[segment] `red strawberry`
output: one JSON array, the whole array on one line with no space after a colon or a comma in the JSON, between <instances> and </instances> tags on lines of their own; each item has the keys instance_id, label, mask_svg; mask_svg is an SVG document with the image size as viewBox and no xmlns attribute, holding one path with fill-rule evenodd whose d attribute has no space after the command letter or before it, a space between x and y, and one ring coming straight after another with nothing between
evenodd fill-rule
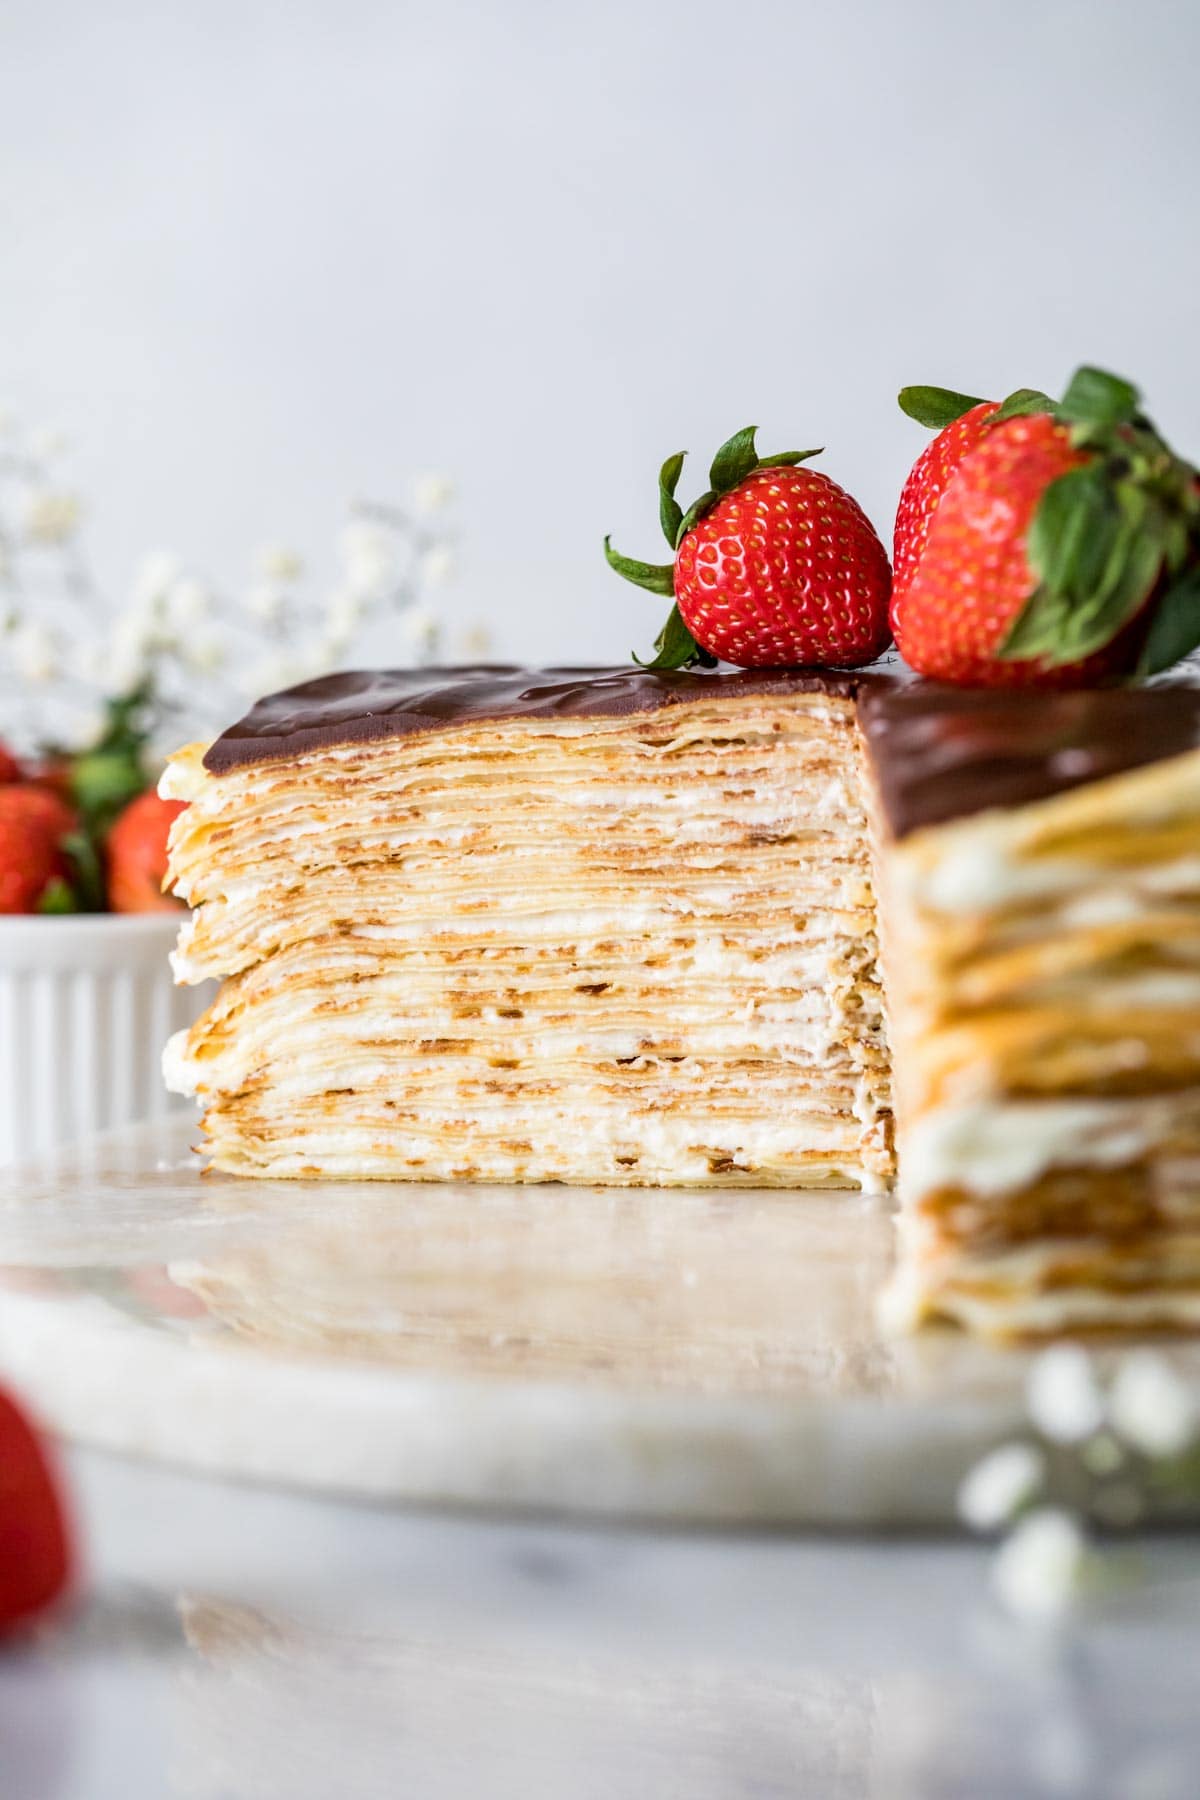
<instances>
[{"instance_id":1,"label":"red strawberry","mask_svg":"<svg viewBox=\"0 0 1200 1800\"><path fill-rule=\"evenodd\" d=\"M122 811L109 831L106 843L107 893L112 912L134 913L177 910L180 903L161 889L167 870L167 839L171 824L183 809L183 802L164 799L152 790L135 797Z\"/></svg>"},{"instance_id":2,"label":"red strawberry","mask_svg":"<svg viewBox=\"0 0 1200 1800\"><path fill-rule=\"evenodd\" d=\"M73 1559L65 1514L51 1465L29 1421L9 1396L0 1391L0 1631L7 1631L44 1609L62 1594L71 1576Z\"/></svg>"},{"instance_id":3,"label":"red strawberry","mask_svg":"<svg viewBox=\"0 0 1200 1800\"><path fill-rule=\"evenodd\" d=\"M924 548L930 524L945 490L963 457L981 441L987 420L998 410L998 402L979 401L939 431L912 467L900 497L894 529L893 566L894 570L890 616L892 631L898 636L900 608Z\"/></svg>"},{"instance_id":4,"label":"red strawberry","mask_svg":"<svg viewBox=\"0 0 1200 1800\"><path fill-rule=\"evenodd\" d=\"M1096 370L1080 369L1060 404L1028 391L1012 397L983 422L980 440L960 457L924 525L925 537L916 566L908 571L897 623L897 642L907 661L921 674L970 686L1081 686L1161 669L1200 645L1200 503L1194 470L1171 452L1142 413L1137 392L1127 383Z\"/></svg>"},{"instance_id":5,"label":"red strawberry","mask_svg":"<svg viewBox=\"0 0 1200 1800\"><path fill-rule=\"evenodd\" d=\"M605 539L606 559L618 573L651 591L675 597L675 607L656 644L653 669L671 669L723 659L744 667L857 666L874 660L891 641L886 618L891 575L886 553L864 513L850 495L823 473L796 466L819 452L788 453L760 460L754 448L754 427L732 437L713 459L709 490L685 515L674 498L684 455L670 457L660 474L660 516L675 561L653 566L620 556Z\"/></svg>"},{"instance_id":6,"label":"red strawberry","mask_svg":"<svg viewBox=\"0 0 1200 1800\"><path fill-rule=\"evenodd\" d=\"M13 753L4 742L0 739L0 785L7 785L21 782L23 778L23 773L21 765Z\"/></svg>"},{"instance_id":7,"label":"red strawberry","mask_svg":"<svg viewBox=\"0 0 1200 1800\"><path fill-rule=\"evenodd\" d=\"M58 795L36 786L0 786L0 914L34 913L52 884L69 880L70 868L62 847L64 838L75 828L75 814Z\"/></svg>"},{"instance_id":8,"label":"red strawberry","mask_svg":"<svg viewBox=\"0 0 1200 1800\"><path fill-rule=\"evenodd\" d=\"M49 789L65 801L69 801L73 798L72 779L72 763L69 757L55 753L42 755L27 768L23 777L28 783Z\"/></svg>"}]
</instances>

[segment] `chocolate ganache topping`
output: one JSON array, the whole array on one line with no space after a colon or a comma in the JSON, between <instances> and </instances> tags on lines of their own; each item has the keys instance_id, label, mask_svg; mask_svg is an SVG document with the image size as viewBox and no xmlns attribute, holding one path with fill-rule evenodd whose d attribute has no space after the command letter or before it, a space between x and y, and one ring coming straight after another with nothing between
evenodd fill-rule
<instances>
[{"instance_id":1,"label":"chocolate ganache topping","mask_svg":"<svg viewBox=\"0 0 1200 1800\"><path fill-rule=\"evenodd\" d=\"M653 673L636 667L533 669L505 664L449 668L341 673L317 679L258 701L244 718L221 735L205 754L204 766L215 774L262 761L335 746L370 742L494 720L533 720L611 718L651 712L718 693L723 697L821 692L852 699L862 682L860 673L817 670L765 670Z\"/></svg>"},{"instance_id":2,"label":"chocolate ganache topping","mask_svg":"<svg viewBox=\"0 0 1200 1800\"><path fill-rule=\"evenodd\" d=\"M203 761L213 774L333 746L367 743L490 721L618 718L652 712L711 695L734 698L823 692L856 702L886 825L894 838L994 807L1013 807L1200 748L1200 677L1196 665L1184 665L1164 681L1141 688L1065 692L966 690L914 679L894 660L862 670L647 671L636 667L535 669L503 664L334 674L264 698L211 745Z\"/></svg>"},{"instance_id":3,"label":"chocolate ganache topping","mask_svg":"<svg viewBox=\"0 0 1200 1800\"><path fill-rule=\"evenodd\" d=\"M886 825L894 838L988 809L1019 806L1200 748L1200 687L1194 685L1196 670L1186 665L1169 681L1144 687L1058 693L963 689L923 682L873 686L859 695L859 714Z\"/></svg>"}]
</instances>

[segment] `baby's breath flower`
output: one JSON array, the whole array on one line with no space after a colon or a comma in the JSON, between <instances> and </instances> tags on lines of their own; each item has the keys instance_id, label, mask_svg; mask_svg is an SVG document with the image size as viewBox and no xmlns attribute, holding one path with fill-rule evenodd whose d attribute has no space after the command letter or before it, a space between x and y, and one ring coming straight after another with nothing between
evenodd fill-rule
<instances>
[{"instance_id":1,"label":"baby's breath flower","mask_svg":"<svg viewBox=\"0 0 1200 1800\"><path fill-rule=\"evenodd\" d=\"M486 626L478 623L467 628L461 637L462 655L468 660L484 660L492 651L492 634Z\"/></svg>"},{"instance_id":2,"label":"baby's breath flower","mask_svg":"<svg viewBox=\"0 0 1200 1800\"><path fill-rule=\"evenodd\" d=\"M101 680L107 692L113 695L124 695L137 685L145 675L152 650L157 641L155 624L138 610L130 610L118 615L101 659Z\"/></svg>"},{"instance_id":3,"label":"baby's breath flower","mask_svg":"<svg viewBox=\"0 0 1200 1800\"><path fill-rule=\"evenodd\" d=\"M1137 1349L1124 1356L1118 1366L1109 1394L1109 1417L1114 1430L1126 1443L1150 1458L1168 1458L1181 1454L1196 1436L1196 1408L1188 1388L1162 1355L1150 1349Z\"/></svg>"},{"instance_id":4,"label":"baby's breath flower","mask_svg":"<svg viewBox=\"0 0 1200 1800\"><path fill-rule=\"evenodd\" d=\"M274 623L282 616L286 605L286 592L272 580L262 580L252 585L245 597L246 609L250 616L262 623Z\"/></svg>"},{"instance_id":5,"label":"baby's breath flower","mask_svg":"<svg viewBox=\"0 0 1200 1800\"><path fill-rule=\"evenodd\" d=\"M1029 1444L1013 1443L995 1449L980 1460L970 1471L958 1490L957 1507L960 1518L972 1529L979 1531L994 1530L1005 1524L1034 1496L1044 1479L1045 1460L1041 1452Z\"/></svg>"},{"instance_id":6,"label":"baby's breath flower","mask_svg":"<svg viewBox=\"0 0 1200 1800\"><path fill-rule=\"evenodd\" d=\"M135 569L126 607L116 616L107 608L73 539L83 511L78 497L64 488L53 461L66 441L44 428L26 433L15 422L10 455L17 476L0 493L0 611L0 656L10 669L10 685L24 685L29 713L47 716L12 729L87 747L101 727L96 711L69 713L81 694L123 699L136 691L146 699L135 727L156 733L170 716L172 729L203 731L231 711L239 689L252 696L287 688L352 659L363 624L385 607L399 622L400 661L428 662L439 638L439 620L428 606L413 604L451 573L450 554L433 524L417 525L412 507L361 504L355 508L340 540L344 567L326 602L299 587L305 565L295 549L273 542L258 547L244 593L229 595L195 578L175 555L159 550L146 555ZM418 484L419 505L431 513L449 502L451 484L442 476L428 476ZM33 685L58 680L63 686L49 700L31 696Z\"/></svg>"},{"instance_id":7,"label":"baby's breath flower","mask_svg":"<svg viewBox=\"0 0 1200 1800\"><path fill-rule=\"evenodd\" d=\"M85 705L74 709L63 717L58 729L58 737L67 748L79 752L85 752L94 747L104 733L107 722L103 708L95 705Z\"/></svg>"},{"instance_id":8,"label":"baby's breath flower","mask_svg":"<svg viewBox=\"0 0 1200 1800\"><path fill-rule=\"evenodd\" d=\"M351 633L340 633L327 632L320 638L318 646L322 673L337 667L347 655L352 639Z\"/></svg>"},{"instance_id":9,"label":"baby's breath flower","mask_svg":"<svg viewBox=\"0 0 1200 1800\"><path fill-rule=\"evenodd\" d=\"M8 637L8 650L13 666L23 679L34 685L42 685L50 682L60 673L61 661L58 645L53 635L46 627L35 621L26 621L18 624Z\"/></svg>"},{"instance_id":10,"label":"baby's breath flower","mask_svg":"<svg viewBox=\"0 0 1200 1800\"><path fill-rule=\"evenodd\" d=\"M413 488L413 504L419 514L430 515L444 509L453 499L455 490L452 481L442 473L426 472L416 479Z\"/></svg>"},{"instance_id":11,"label":"baby's breath flower","mask_svg":"<svg viewBox=\"0 0 1200 1800\"><path fill-rule=\"evenodd\" d=\"M1084 1466L1092 1476L1103 1478L1118 1470L1126 1459L1126 1453L1110 1431L1102 1431L1083 1445L1080 1454Z\"/></svg>"},{"instance_id":12,"label":"baby's breath flower","mask_svg":"<svg viewBox=\"0 0 1200 1800\"><path fill-rule=\"evenodd\" d=\"M328 632L337 635L350 635L361 622L366 610L366 603L361 594L351 587L343 585L335 589L329 596L325 604L325 624Z\"/></svg>"},{"instance_id":13,"label":"baby's breath flower","mask_svg":"<svg viewBox=\"0 0 1200 1800\"><path fill-rule=\"evenodd\" d=\"M431 610L418 604L410 607L400 616L399 625L403 637L414 651L419 654L431 652L436 645L439 633L439 622Z\"/></svg>"},{"instance_id":14,"label":"baby's breath flower","mask_svg":"<svg viewBox=\"0 0 1200 1800\"><path fill-rule=\"evenodd\" d=\"M347 523L342 532L342 550L347 581L355 590L368 596L386 589L395 578L397 566L397 550L393 532L377 520L355 517Z\"/></svg>"},{"instance_id":15,"label":"baby's breath flower","mask_svg":"<svg viewBox=\"0 0 1200 1800\"><path fill-rule=\"evenodd\" d=\"M1037 1357L1030 1370L1027 1385L1027 1404L1030 1417L1038 1431L1053 1443L1069 1444L1081 1442L1099 1429L1104 1421L1103 1401L1090 1357L1079 1345L1065 1343L1052 1346Z\"/></svg>"},{"instance_id":16,"label":"baby's breath flower","mask_svg":"<svg viewBox=\"0 0 1200 1800\"><path fill-rule=\"evenodd\" d=\"M237 675L237 685L241 691L252 698L275 692L294 684L298 678L295 674L292 657L288 653L282 652L277 655L264 657L247 664Z\"/></svg>"},{"instance_id":17,"label":"baby's breath flower","mask_svg":"<svg viewBox=\"0 0 1200 1800\"><path fill-rule=\"evenodd\" d=\"M270 545L260 548L254 559L255 572L267 582L289 584L298 581L304 573L304 562L299 553L288 547L279 545Z\"/></svg>"},{"instance_id":18,"label":"baby's breath flower","mask_svg":"<svg viewBox=\"0 0 1200 1800\"><path fill-rule=\"evenodd\" d=\"M180 560L170 552L154 551L142 558L135 573L131 594L131 607L141 613L155 615L165 610L170 592L183 577L183 569Z\"/></svg>"},{"instance_id":19,"label":"baby's breath flower","mask_svg":"<svg viewBox=\"0 0 1200 1800\"><path fill-rule=\"evenodd\" d=\"M226 655L226 647L221 638L213 632L187 634L181 640L181 655L186 665L198 673L213 673L223 665Z\"/></svg>"},{"instance_id":20,"label":"baby's breath flower","mask_svg":"<svg viewBox=\"0 0 1200 1800\"><path fill-rule=\"evenodd\" d=\"M77 496L71 493L42 488L33 490L28 496L24 510L23 527L26 538L31 542L44 545L60 545L70 540L78 525L82 512L81 502Z\"/></svg>"},{"instance_id":21,"label":"baby's breath flower","mask_svg":"<svg viewBox=\"0 0 1200 1800\"><path fill-rule=\"evenodd\" d=\"M999 1549L992 1566L992 1589L1007 1611L1025 1620L1048 1623L1061 1619L1080 1595L1088 1558L1087 1542L1077 1519L1059 1508L1041 1507L1023 1517Z\"/></svg>"},{"instance_id":22,"label":"baby's breath flower","mask_svg":"<svg viewBox=\"0 0 1200 1800\"><path fill-rule=\"evenodd\" d=\"M446 544L436 544L427 550L421 560L421 574L424 581L430 588L445 585L453 576L455 569L455 559L453 551Z\"/></svg>"},{"instance_id":23,"label":"baby's breath flower","mask_svg":"<svg viewBox=\"0 0 1200 1800\"><path fill-rule=\"evenodd\" d=\"M167 610L172 624L177 630L184 631L191 629L211 614L214 602L212 592L204 583L193 577L183 577L172 583L167 594Z\"/></svg>"}]
</instances>

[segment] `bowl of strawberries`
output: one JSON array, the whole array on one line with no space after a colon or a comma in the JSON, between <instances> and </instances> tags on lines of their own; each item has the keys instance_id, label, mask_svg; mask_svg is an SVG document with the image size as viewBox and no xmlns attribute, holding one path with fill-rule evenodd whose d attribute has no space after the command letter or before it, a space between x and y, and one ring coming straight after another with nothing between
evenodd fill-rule
<instances>
[{"instance_id":1,"label":"bowl of strawberries","mask_svg":"<svg viewBox=\"0 0 1200 1800\"><path fill-rule=\"evenodd\" d=\"M168 831L181 805L157 796L140 739L121 730L118 718L94 747L79 755L55 753L20 759L0 743L0 1165L17 1164L88 1132L162 1114L170 1103L160 1073L161 1050L171 1033L191 1022L204 1000L174 983L169 958L181 920L182 906L163 891Z\"/></svg>"}]
</instances>

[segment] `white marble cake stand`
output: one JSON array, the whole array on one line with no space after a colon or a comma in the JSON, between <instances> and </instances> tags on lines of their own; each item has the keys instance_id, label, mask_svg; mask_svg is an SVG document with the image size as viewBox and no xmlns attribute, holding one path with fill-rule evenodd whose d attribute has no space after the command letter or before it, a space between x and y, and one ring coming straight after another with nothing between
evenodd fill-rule
<instances>
[{"instance_id":1,"label":"white marble cake stand","mask_svg":"<svg viewBox=\"0 0 1200 1800\"><path fill-rule=\"evenodd\" d=\"M0 1173L0 1371L55 1430L77 1441L236 1477L387 1500L562 1511L704 1523L935 1525L952 1521L955 1487L972 1458L1020 1425L1026 1358L949 1335L890 1344L876 1332L873 1301L892 1252L887 1211L860 1196L369 1184L269 1184L202 1175L186 1119L126 1129L25 1171ZM1200 1381L1200 1355L1181 1348L1179 1362Z\"/></svg>"}]
</instances>

